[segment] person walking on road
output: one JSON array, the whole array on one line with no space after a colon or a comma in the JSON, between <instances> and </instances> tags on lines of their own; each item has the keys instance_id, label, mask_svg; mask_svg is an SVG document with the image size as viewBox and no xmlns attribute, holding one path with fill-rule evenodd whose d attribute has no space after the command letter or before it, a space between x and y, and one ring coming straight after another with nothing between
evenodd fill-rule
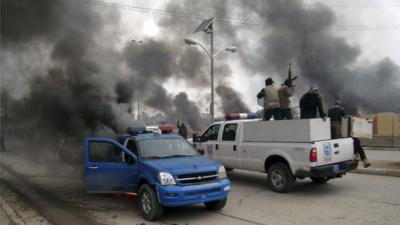
<instances>
[{"instance_id":1,"label":"person walking on road","mask_svg":"<svg viewBox=\"0 0 400 225\"><path fill-rule=\"evenodd\" d=\"M315 86L311 86L308 92L306 93L301 97L299 107L300 105L300 118L302 119L306 119L317 118L317 111L318 109L319 116L325 120L326 116L326 115L323 110L322 98L317 87Z\"/></svg>"},{"instance_id":2,"label":"person walking on road","mask_svg":"<svg viewBox=\"0 0 400 225\"><path fill-rule=\"evenodd\" d=\"M290 103L290 97L293 96L294 92L294 86L293 86L289 83L292 83L287 79L281 86L278 90L280 105L282 117L284 119L290 120L293 119L293 116L291 112Z\"/></svg>"},{"instance_id":3,"label":"person walking on road","mask_svg":"<svg viewBox=\"0 0 400 225\"><path fill-rule=\"evenodd\" d=\"M280 107L279 98L277 88L273 85L274 81L270 77L265 80L265 87L257 94L257 98L260 98L258 99L264 98L264 113L263 120L270 120L273 115L275 121L276 120L281 120L282 118Z\"/></svg>"},{"instance_id":4,"label":"person walking on road","mask_svg":"<svg viewBox=\"0 0 400 225\"><path fill-rule=\"evenodd\" d=\"M342 117L346 116L344 108L342 106L341 101L337 100L336 100L334 105L328 110L328 116L330 117L331 121L331 133L332 139L335 139L342 138L341 130L342 124ZM354 153L359 155L361 160L362 160L364 168L370 167L371 163L368 161L364 150L358 137L353 137L352 136L353 140Z\"/></svg>"}]
</instances>

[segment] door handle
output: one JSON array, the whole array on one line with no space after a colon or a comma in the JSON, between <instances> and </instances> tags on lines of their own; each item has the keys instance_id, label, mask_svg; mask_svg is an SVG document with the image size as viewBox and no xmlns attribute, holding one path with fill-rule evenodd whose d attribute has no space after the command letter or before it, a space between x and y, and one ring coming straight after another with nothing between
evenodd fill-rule
<instances>
[{"instance_id":1,"label":"door handle","mask_svg":"<svg viewBox=\"0 0 400 225\"><path fill-rule=\"evenodd\" d=\"M98 167L96 166L89 166L89 169L98 169Z\"/></svg>"},{"instance_id":2,"label":"door handle","mask_svg":"<svg viewBox=\"0 0 400 225\"><path fill-rule=\"evenodd\" d=\"M219 147L217 143L215 146L216 151L217 150L218 150Z\"/></svg>"},{"instance_id":3,"label":"door handle","mask_svg":"<svg viewBox=\"0 0 400 225\"><path fill-rule=\"evenodd\" d=\"M236 145L233 145L233 151L234 151L238 150L236 149Z\"/></svg>"}]
</instances>

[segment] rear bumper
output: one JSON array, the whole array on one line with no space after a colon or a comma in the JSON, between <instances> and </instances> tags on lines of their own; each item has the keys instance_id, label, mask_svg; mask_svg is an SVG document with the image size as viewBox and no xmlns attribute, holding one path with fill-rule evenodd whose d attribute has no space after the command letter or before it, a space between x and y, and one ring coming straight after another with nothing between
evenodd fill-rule
<instances>
[{"instance_id":1,"label":"rear bumper","mask_svg":"<svg viewBox=\"0 0 400 225\"><path fill-rule=\"evenodd\" d=\"M159 201L163 206L180 206L201 203L219 200L226 198L229 192L230 188L230 181L227 179L225 179L220 181L201 185L183 186L163 186L158 184L156 185Z\"/></svg>"},{"instance_id":2,"label":"rear bumper","mask_svg":"<svg viewBox=\"0 0 400 225\"><path fill-rule=\"evenodd\" d=\"M358 161L356 160L352 160L348 161L342 162L339 163L321 166L311 168L309 177L330 177L332 178L340 176L351 170L356 169L358 165Z\"/></svg>"},{"instance_id":3,"label":"rear bumper","mask_svg":"<svg viewBox=\"0 0 400 225\"><path fill-rule=\"evenodd\" d=\"M300 170L295 173L295 176L300 177L327 177L332 178L339 177L343 175L348 171L356 169L358 165L358 161L356 160L351 160L322 166L311 167L310 170L304 171L306 170Z\"/></svg>"}]
</instances>

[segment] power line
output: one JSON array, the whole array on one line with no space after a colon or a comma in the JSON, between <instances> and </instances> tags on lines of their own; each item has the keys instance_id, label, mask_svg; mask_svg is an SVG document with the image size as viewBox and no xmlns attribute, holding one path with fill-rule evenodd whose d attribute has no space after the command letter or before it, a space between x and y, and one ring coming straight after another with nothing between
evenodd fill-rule
<instances>
[{"instance_id":1,"label":"power line","mask_svg":"<svg viewBox=\"0 0 400 225\"><path fill-rule=\"evenodd\" d=\"M208 17L213 17L209 15L202 15L190 14L182 12L166 10L158 9L154 9L136 6L119 3L111 3L99 0L86 0L77 2L83 3L95 5L105 7L136 11L143 13L155 14L157 15L188 19L192 20L201 21ZM328 30L343 31L373 31L378 30L382 31L387 30L400 30L400 25L388 25L390 26L383 25L375 26L353 25L346 26L332 26L327 28ZM216 22L228 23L234 25L247 25L252 26L273 27L265 21L254 21L238 18L216 17Z\"/></svg>"},{"instance_id":2,"label":"power line","mask_svg":"<svg viewBox=\"0 0 400 225\"><path fill-rule=\"evenodd\" d=\"M373 4L368 5L368 4L351 5L345 4L327 4L320 2L316 3L302 3L305 5L315 7L323 7L342 8L385 8L396 7L400 7L400 4L385 5Z\"/></svg>"},{"instance_id":3,"label":"power line","mask_svg":"<svg viewBox=\"0 0 400 225\"><path fill-rule=\"evenodd\" d=\"M285 3L294 4L299 4L307 6L316 7L322 7L341 8L387 8L394 7L392 8L400 7L400 4L326 4L326 3L321 1L319 2L310 3L302 2L298 2L295 0L296 2L287 2ZM254 1L265 2L265 0L252 0ZM248 1L250 0L246 0Z\"/></svg>"}]
</instances>

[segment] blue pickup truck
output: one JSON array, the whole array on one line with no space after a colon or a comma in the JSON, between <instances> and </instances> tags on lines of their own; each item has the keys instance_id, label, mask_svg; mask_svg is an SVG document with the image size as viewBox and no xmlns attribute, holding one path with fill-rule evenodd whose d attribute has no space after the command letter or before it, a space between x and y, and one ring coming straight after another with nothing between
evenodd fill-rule
<instances>
[{"instance_id":1,"label":"blue pickup truck","mask_svg":"<svg viewBox=\"0 0 400 225\"><path fill-rule=\"evenodd\" d=\"M206 208L210 210L219 210L225 206L230 188L230 183L227 178L225 168L217 162L204 158L183 138L175 134L168 134L149 132L144 128L128 128L128 134L119 136L115 139L96 137L86 137L84 145L84 165L86 192L91 193L120 193L135 192L138 196L138 208L141 214L146 220L153 221L162 217L165 206L170 207L201 203L205 204Z\"/></svg>"}]
</instances>

